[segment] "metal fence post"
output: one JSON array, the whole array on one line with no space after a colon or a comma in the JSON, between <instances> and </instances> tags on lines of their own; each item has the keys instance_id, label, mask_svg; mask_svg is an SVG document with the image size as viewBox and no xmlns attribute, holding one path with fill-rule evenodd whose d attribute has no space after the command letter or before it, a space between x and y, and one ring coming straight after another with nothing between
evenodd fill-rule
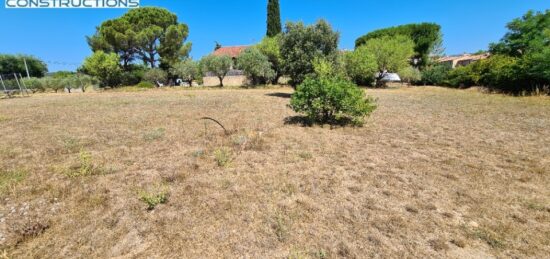
<instances>
[{"instance_id":1,"label":"metal fence post","mask_svg":"<svg viewBox=\"0 0 550 259\"><path fill-rule=\"evenodd\" d=\"M19 80L16 73L14 73L14 76L20 90L21 96L23 96L23 91L21 87L21 83L20 85Z\"/></svg>"},{"instance_id":2,"label":"metal fence post","mask_svg":"<svg viewBox=\"0 0 550 259\"><path fill-rule=\"evenodd\" d=\"M3 87L5 93L7 91L3 80L1 74L0 76L0 81Z\"/></svg>"},{"instance_id":3,"label":"metal fence post","mask_svg":"<svg viewBox=\"0 0 550 259\"><path fill-rule=\"evenodd\" d=\"M27 89L25 82L24 84L24 80L20 72L19 74L20 80L24 90L26 91L24 92L28 95L26 96L30 96L28 88Z\"/></svg>"}]
</instances>

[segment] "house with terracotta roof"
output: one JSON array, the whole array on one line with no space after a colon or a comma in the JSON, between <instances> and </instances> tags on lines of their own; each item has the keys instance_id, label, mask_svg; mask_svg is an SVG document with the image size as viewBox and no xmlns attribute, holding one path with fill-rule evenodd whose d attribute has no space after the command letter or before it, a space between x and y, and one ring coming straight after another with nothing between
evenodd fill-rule
<instances>
[{"instance_id":1,"label":"house with terracotta roof","mask_svg":"<svg viewBox=\"0 0 550 259\"><path fill-rule=\"evenodd\" d=\"M480 54L476 54L478 55L471 54L467 54L443 57L438 59L437 62L441 64L447 64L453 69L457 67L464 66L468 65L477 61L488 58L491 55L488 53L484 53Z\"/></svg>"},{"instance_id":2,"label":"house with terracotta roof","mask_svg":"<svg viewBox=\"0 0 550 259\"><path fill-rule=\"evenodd\" d=\"M211 54L217 56L228 56L232 58L233 62L231 69L226 76L223 81L224 86L240 86L248 84L248 78L244 75L243 71L235 69L236 59L243 51L250 46L228 46L217 49ZM219 85L219 79L212 74L207 72L203 79L203 86L215 86Z\"/></svg>"}]
</instances>

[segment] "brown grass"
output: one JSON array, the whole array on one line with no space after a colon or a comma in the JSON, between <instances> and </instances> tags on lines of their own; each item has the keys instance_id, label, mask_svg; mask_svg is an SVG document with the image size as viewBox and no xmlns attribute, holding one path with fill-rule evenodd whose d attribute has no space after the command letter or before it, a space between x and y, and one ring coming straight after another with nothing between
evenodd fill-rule
<instances>
[{"instance_id":1,"label":"brown grass","mask_svg":"<svg viewBox=\"0 0 550 259\"><path fill-rule=\"evenodd\" d=\"M308 127L285 123L285 119L297 115L287 108L289 89L108 92L103 93L35 95L31 97L0 100L0 173L0 255L13 258L108 257L219 258L224 257L279 258L452 257L546 257L550 251L550 99L542 97L513 97L431 87L367 90L378 99L379 108L362 128L318 126ZM206 116L219 120L230 132L229 137L214 123L198 119Z\"/></svg>"}]
</instances>

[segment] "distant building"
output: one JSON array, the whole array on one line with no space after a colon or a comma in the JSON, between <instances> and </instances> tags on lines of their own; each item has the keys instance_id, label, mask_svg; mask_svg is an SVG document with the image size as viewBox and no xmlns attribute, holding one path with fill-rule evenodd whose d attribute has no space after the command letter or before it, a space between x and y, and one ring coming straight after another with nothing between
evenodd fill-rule
<instances>
[{"instance_id":1,"label":"distant building","mask_svg":"<svg viewBox=\"0 0 550 259\"><path fill-rule=\"evenodd\" d=\"M461 66L465 66L480 60L482 60L487 58L491 55L488 53L485 53L481 54L477 54L475 55L471 54L467 54L443 57L438 59L437 62L441 64L447 64L454 69Z\"/></svg>"},{"instance_id":2,"label":"distant building","mask_svg":"<svg viewBox=\"0 0 550 259\"><path fill-rule=\"evenodd\" d=\"M248 84L248 78L244 75L243 71L235 69L236 59L243 51L250 46L229 46L227 47L222 47L214 51L211 55L220 56L225 55L231 57L233 61L232 64L231 69L226 76L223 81L224 86L240 86ZM209 72L208 71L203 79L203 86L219 86L219 80L216 76Z\"/></svg>"}]
</instances>

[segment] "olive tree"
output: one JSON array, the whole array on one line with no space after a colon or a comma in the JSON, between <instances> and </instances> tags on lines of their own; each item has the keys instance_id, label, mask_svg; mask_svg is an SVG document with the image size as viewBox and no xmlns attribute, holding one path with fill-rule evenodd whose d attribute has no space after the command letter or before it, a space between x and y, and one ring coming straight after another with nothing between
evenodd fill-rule
<instances>
[{"instance_id":1,"label":"olive tree","mask_svg":"<svg viewBox=\"0 0 550 259\"><path fill-rule=\"evenodd\" d=\"M243 71L251 81L253 85L265 84L272 79L275 75L272 65L269 61L267 56L263 55L257 48L252 47L245 50L238 56L237 61L237 67Z\"/></svg>"},{"instance_id":2,"label":"olive tree","mask_svg":"<svg viewBox=\"0 0 550 259\"><path fill-rule=\"evenodd\" d=\"M190 85L188 86L192 86L193 81L200 79L201 75L200 67L198 62L194 61L191 59L186 59L184 60L179 62L175 64L173 68L170 70L172 74L177 76Z\"/></svg>"},{"instance_id":3,"label":"olive tree","mask_svg":"<svg viewBox=\"0 0 550 259\"><path fill-rule=\"evenodd\" d=\"M223 80L227 74L230 70L232 65L232 60L230 56L224 55L221 56L211 55L203 57L200 63L201 67L204 72L209 72L213 74L218 78L220 82L220 86L223 87Z\"/></svg>"}]
</instances>

